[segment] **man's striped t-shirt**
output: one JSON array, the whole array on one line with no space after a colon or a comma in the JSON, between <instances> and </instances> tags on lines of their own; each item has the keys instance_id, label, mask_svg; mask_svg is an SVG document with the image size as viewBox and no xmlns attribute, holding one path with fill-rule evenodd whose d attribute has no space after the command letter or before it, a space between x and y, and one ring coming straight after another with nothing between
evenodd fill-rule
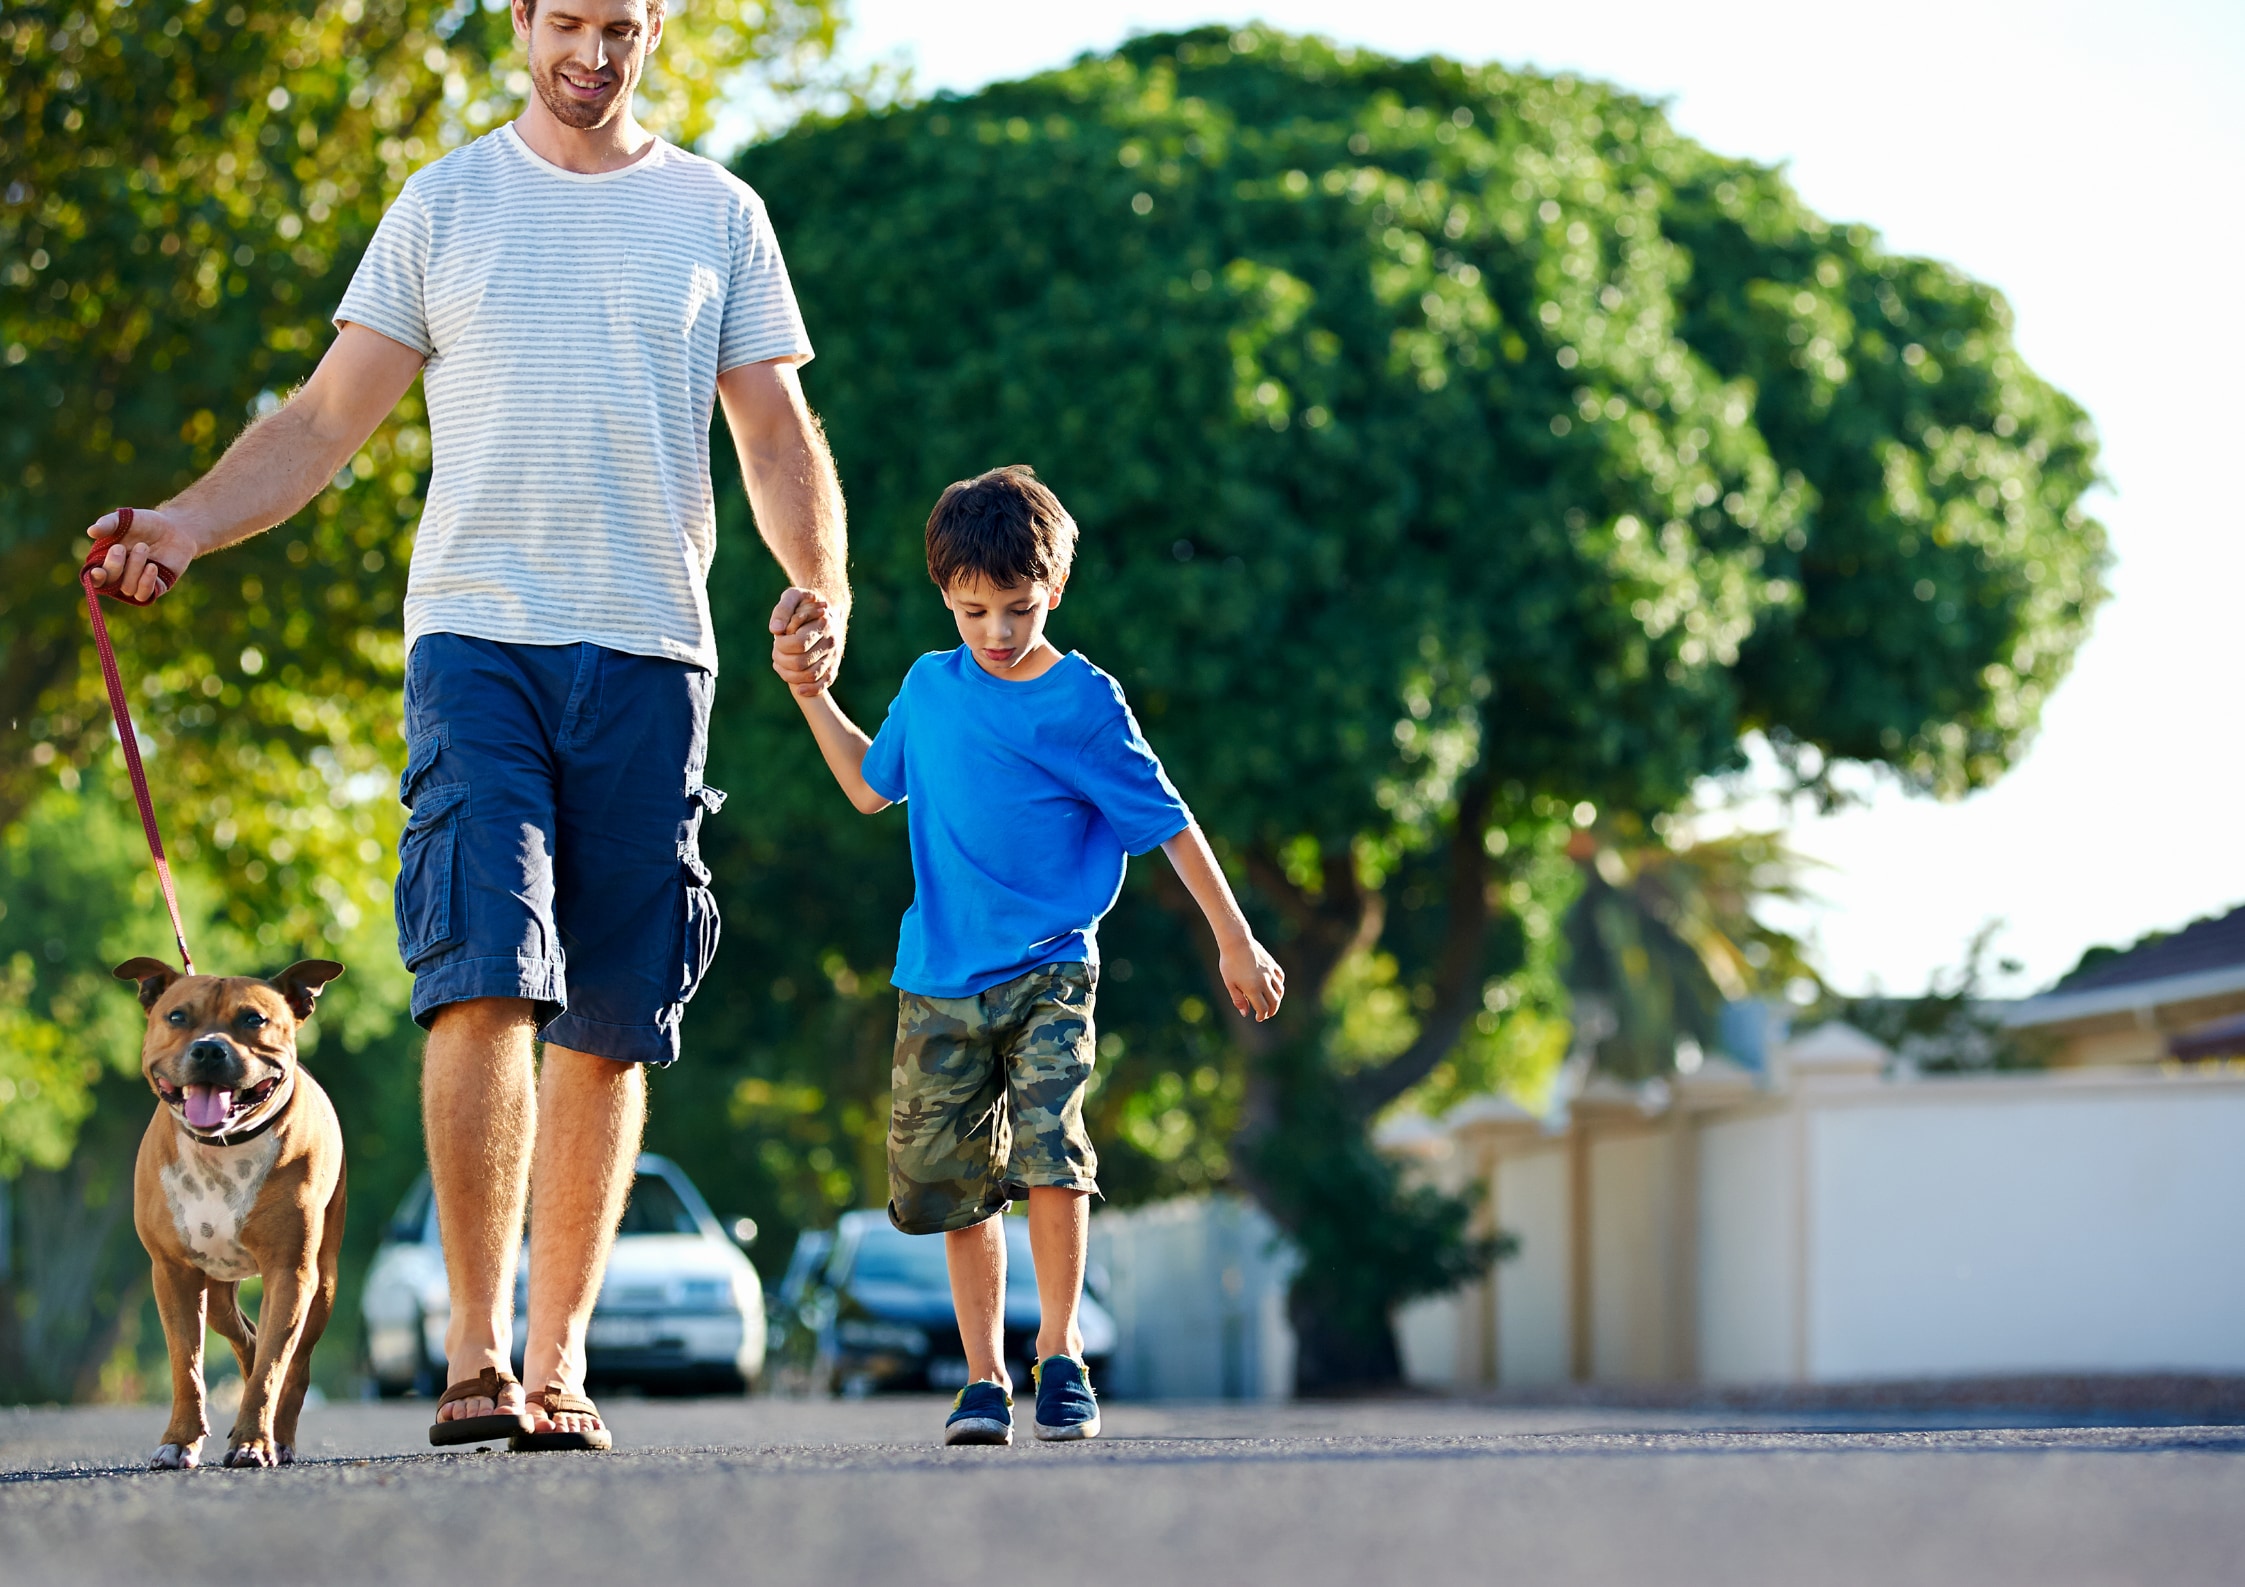
<instances>
[{"instance_id":1,"label":"man's striped t-shirt","mask_svg":"<svg viewBox=\"0 0 2245 1587\"><path fill-rule=\"evenodd\" d=\"M718 374L744 364L812 355L762 200L721 166L658 140L631 166L594 176L566 171L537 156L508 124L414 174L386 214L335 315L421 351L434 469L410 567L405 612L407 644L432 631L531 645L582 642L717 669L706 582L716 540L707 442Z\"/></svg>"}]
</instances>

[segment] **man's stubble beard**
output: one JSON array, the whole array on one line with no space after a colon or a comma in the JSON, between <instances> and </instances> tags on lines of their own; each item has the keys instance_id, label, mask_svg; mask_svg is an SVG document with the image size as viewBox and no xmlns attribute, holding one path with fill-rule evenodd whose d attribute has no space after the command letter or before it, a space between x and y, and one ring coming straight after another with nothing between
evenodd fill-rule
<instances>
[{"instance_id":1,"label":"man's stubble beard","mask_svg":"<svg viewBox=\"0 0 2245 1587\"><path fill-rule=\"evenodd\" d=\"M577 130L596 130L606 125L626 108L636 87L637 73L617 72L617 85L611 96L595 105L576 100L559 81L559 65L534 65L531 73L534 88L551 115L563 124Z\"/></svg>"}]
</instances>

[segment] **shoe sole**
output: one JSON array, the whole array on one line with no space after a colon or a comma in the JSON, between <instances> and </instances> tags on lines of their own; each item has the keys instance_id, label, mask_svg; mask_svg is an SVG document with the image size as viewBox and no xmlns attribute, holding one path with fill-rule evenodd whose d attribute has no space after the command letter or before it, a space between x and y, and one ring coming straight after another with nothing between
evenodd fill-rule
<instances>
[{"instance_id":1,"label":"shoe sole","mask_svg":"<svg viewBox=\"0 0 2245 1587\"><path fill-rule=\"evenodd\" d=\"M1012 1443L1013 1431L1010 1423L981 1418L971 1418L947 1423L944 1441L946 1445L972 1445L1005 1446Z\"/></svg>"},{"instance_id":2,"label":"shoe sole","mask_svg":"<svg viewBox=\"0 0 2245 1587\"><path fill-rule=\"evenodd\" d=\"M480 1416L450 1419L432 1424L427 1438L432 1446L441 1447L490 1442L531 1434L532 1424L527 1414L492 1413Z\"/></svg>"},{"instance_id":3,"label":"shoe sole","mask_svg":"<svg viewBox=\"0 0 2245 1587\"><path fill-rule=\"evenodd\" d=\"M1038 1422L1033 1423L1035 1435L1040 1441L1075 1441L1097 1438L1101 1428L1100 1418L1095 1414L1084 1422L1052 1426Z\"/></svg>"}]
</instances>

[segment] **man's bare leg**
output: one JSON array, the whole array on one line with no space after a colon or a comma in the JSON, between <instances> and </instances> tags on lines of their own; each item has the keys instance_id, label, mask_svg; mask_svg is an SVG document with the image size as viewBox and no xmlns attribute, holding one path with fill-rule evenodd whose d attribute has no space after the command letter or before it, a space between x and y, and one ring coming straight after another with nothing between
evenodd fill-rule
<instances>
[{"instance_id":1,"label":"man's bare leg","mask_svg":"<svg viewBox=\"0 0 2245 1587\"><path fill-rule=\"evenodd\" d=\"M1038 1360L1059 1353L1082 1359L1083 1341L1077 1318L1087 1260L1089 1192L1070 1188L1034 1186L1029 1189L1029 1237L1040 1301L1040 1325L1036 1348Z\"/></svg>"},{"instance_id":2,"label":"man's bare leg","mask_svg":"<svg viewBox=\"0 0 2245 1587\"><path fill-rule=\"evenodd\" d=\"M423 1087L425 1141L452 1299L446 1342L448 1383L471 1378L487 1366L511 1372L512 1300L536 1121L533 1063L534 1014L528 1000L492 998L449 1004L437 1014L425 1049ZM481 1397L451 1402L438 1410L439 1421L520 1409L518 1392L499 1405Z\"/></svg>"},{"instance_id":3,"label":"man's bare leg","mask_svg":"<svg viewBox=\"0 0 2245 1587\"><path fill-rule=\"evenodd\" d=\"M1004 1386L1010 1394L1012 1386L1003 1357L1003 1318L1006 1277L1006 1251L1001 1213L965 1229L945 1233L946 1262L967 1363L969 1382L988 1380Z\"/></svg>"},{"instance_id":4,"label":"man's bare leg","mask_svg":"<svg viewBox=\"0 0 2245 1587\"><path fill-rule=\"evenodd\" d=\"M581 1394L587 1365L585 1335L630 1187L645 1117L644 1068L549 1044L545 1047L538 1082L538 1130L531 1179L531 1261L524 1378L532 1393L553 1381ZM600 1419L571 1413L550 1419L534 1398L528 1407L537 1431L591 1432Z\"/></svg>"}]
</instances>

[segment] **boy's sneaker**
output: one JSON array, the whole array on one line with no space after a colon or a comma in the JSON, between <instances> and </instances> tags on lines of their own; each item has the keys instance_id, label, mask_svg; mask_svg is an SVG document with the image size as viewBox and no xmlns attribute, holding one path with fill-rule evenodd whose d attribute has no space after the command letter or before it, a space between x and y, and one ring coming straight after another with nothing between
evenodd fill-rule
<instances>
[{"instance_id":1,"label":"boy's sneaker","mask_svg":"<svg viewBox=\"0 0 2245 1587\"><path fill-rule=\"evenodd\" d=\"M1010 1393L998 1383L985 1380L970 1383L955 1396L954 1409L945 1426L944 1442L948 1445L1011 1445L1013 1430Z\"/></svg>"},{"instance_id":2,"label":"boy's sneaker","mask_svg":"<svg viewBox=\"0 0 2245 1587\"><path fill-rule=\"evenodd\" d=\"M1084 1363L1069 1355L1052 1355L1037 1363L1032 1372L1035 1385L1034 1433L1038 1439L1048 1441L1082 1440L1097 1437L1101 1426L1097 1402Z\"/></svg>"}]
</instances>

